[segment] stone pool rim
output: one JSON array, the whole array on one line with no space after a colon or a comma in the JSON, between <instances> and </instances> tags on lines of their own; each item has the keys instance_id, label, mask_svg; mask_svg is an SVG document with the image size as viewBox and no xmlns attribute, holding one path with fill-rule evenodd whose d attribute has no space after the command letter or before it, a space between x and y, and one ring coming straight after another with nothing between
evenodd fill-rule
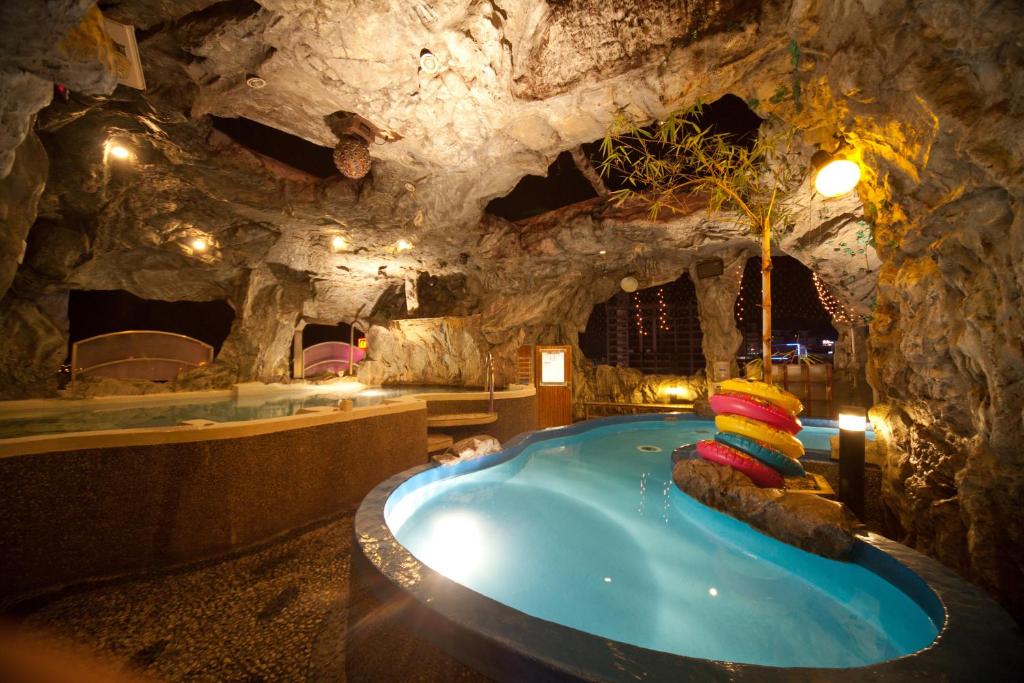
<instances>
[{"instance_id":1,"label":"stone pool rim","mask_svg":"<svg viewBox=\"0 0 1024 683\"><path fill-rule=\"evenodd\" d=\"M193 424L45 433L0 439L0 458L79 450L188 443L242 438L387 415L425 410L428 401L480 401L488 398L488 392L474 388L469 391L445 392L443 388L429 387L421 391L384 398L380 404L354 407L346 412L327 405L291 415L219 422L198 420ZM162 403L174 404L240 397L239 389L244 389L248 397L281 397L304 394L332 393L329 388L318 391L317 385L264 385L260 383L244 383L231 389L188 392L159 392L141 395L117 395L80 399L34 399L0 402L0 417L9 418L22 412L68 408L100 408L133 404ZM495 401L524 398L537 395L534 386L510 385L494 393ZM349 395L338 395L339 399L353 397Z\"/></svg>"},{"instance_id":2,"label":"stone pool rim","mask_svg":"<svg viewBox=\"0 0 1024 683\"><path fill-rule=\"evenodd\" d=\"M411 468L382 482L362 500L354 520L354 570L371 572L368 582L378 600L384 603L398 599L410 608L409 626L461 663L497 680L520 680L524 670L539 679L616 681L693 679L713 681L755 680L782 681L894 681L927 676L939 679L1012 679L1024 666L1024 639L1018 626L994 600L937 561L903 545L869 532L858 537L852 559L878 574L914 600L936 624L939 633L931 645L916 652L873 665L851 668L791 668L708 660L667 653L609 639L526 614L453 581L422 563L393 536L384 516L389 497L406 482L424 472L437 472L428 482L486 468L518 456L526 447L546 440L579 434L601 426L652 421L705 421L692 414L672 413L604 418L522 434L508 442L502 451L474 460L443 467L432 463ZM517 673L507 679L509 668Z\"/></svg>"}]
</instances>

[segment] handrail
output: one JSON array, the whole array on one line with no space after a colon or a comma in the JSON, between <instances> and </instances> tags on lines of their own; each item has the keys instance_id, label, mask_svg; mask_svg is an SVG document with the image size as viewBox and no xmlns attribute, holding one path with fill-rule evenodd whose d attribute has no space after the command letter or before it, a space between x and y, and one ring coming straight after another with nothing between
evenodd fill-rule
<instances>
[{"instance_id":1,"label":"handrail","mask_svg":"<svg viewBox=\"0 0 1024 683\"><path fill-rule=\"evenodd\" d=\"M324 341L326 342L321 342L303 348L303 353L323 346L336 345L343 345L347 348L345 350L352 346L348 342L340 341Z\"/></svg>"},{"instance_id":2,"label":"handrail","mask_svg":"<svg viewBox=\"0 0 1024 683\"><path fill-rule=\"evenodd\" d=\"M153 361L176 363L184 366L193 367L199 367L206 362L197 363L186 360L176 358L158 357L146 357L128 357L104 362L80 369L79 373L92 371L100 368L123 364L137 363Z\"/></svg>"},{"instance_id":3,"label":"handrail","mask_svg":"<svg viewBox=\"0 0 1024 683\"><path fill-rule=\"evenodd\" d=\"M489 393L489 403L488 412L493 413L494 409L495 374L493 357L491 352L488 352L486 358L487 367L486 370L486 382Z\"/></svg>"},{"instance_id":4,"label":"handrail","mask_svg":"<svg viewBox=\"0 0 1024 683\"><path fill-rule=\"evenodd\" d=\"M125 330L116 332L102 334L77 341L74 345L80 345L102 338L133 334L148 334L181 338L198 344L207 348L212 352L213 348L212 345L187 335L156 330Z\"/></svg>"},{"instance_id":5,"label":"handrail","mask_svg":"<svg viewBox=\"0 0 1024 683\"><path fill-rule=\"evenodd\" d=\"M365 359L365 351L345 341L332 340L318 343L304 348L301 353L301 359L304 376L319 373L318 368L329 367L333 364L340 366L346 372L353 371L355 364ZM326 357L317 359L320 354L330 354Z\"/></svg>"}]
</instances>

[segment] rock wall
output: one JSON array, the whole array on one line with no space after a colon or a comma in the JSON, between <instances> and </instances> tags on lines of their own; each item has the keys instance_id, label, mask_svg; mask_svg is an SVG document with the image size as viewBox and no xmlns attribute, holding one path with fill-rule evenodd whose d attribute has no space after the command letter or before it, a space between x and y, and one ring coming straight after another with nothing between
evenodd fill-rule
<instances>
[{"instance_id":1,"label":"rock wall","mask_svg":"<svg viewBox=\"0 0 1024 683\"><path fill-rule=\"evenodd\" d=\"M736 326L734 308L741 287L744 268L751 252L748 248L728 250L722 255L723 271L721 275L702 279L697 272L697 260L690 266L690 278L695 285L702 335L702 348L706 363L705 374L709 385L714 382L715 362L727 362L729 366L729 377L740 376L736 355L744 337Z\"/></svg>"},{"instance_id":2,"label":"rock wall","mask_svg":"<svg viewBox=\"0 0 1024 683\"><path fill-rule=\"evenodd\" d=\"M605 365L594 365L584 361L575 363L573 375L574 419L584 419L585 413L584 402L645 403L670 404L676 402L687 404L691 403L699 405L707 401L707 385L703 373L692 376L658 375L646 375L636 368L624 368ZM574 358L582 359L582 355L577 347ZM594 415L604 414L596 406Z\"/></svg>"},{"instance_id":3,"label":"rock wall","mask_svg":"<svg viewBox=\"0 0 1024 683\"><path fill-rule=\"evenodd\" d=\"M793 4L791 14L807 47L793 76L802 86L802 101L786 100L779 108L812 136L818 131L843 130L871 174L859 189L872 225L870 237L881 260L876 299L870 309L869 378L880 402L871 416L888 449L883 486L884 500L904 530L904 541L932 555L1001 596L1020 619L1024 614L1024 527L1017 512L1024 501L1024 461L1020 451L1024 398L1024 328L1019 304L1023 295L1021 194L1024 143L1016 131L1021 121L1022 49L1015 37L1024 25L1024 9L1017 2L959 3L934 0L928 2L884 4L843 2ZM835 246L848 251L855 264L860 247L847 240Z\"/></svg>"},{"instance_id":4,"label":"rock wall","mask_svg":"<svg viewBox=\"0 0 1024 683\"><path fill-rule=\"evenodd\" d=\"M75 90L90 94L110 93L116 84L113 59L113 48L102 25L102 16L92 0L9 0L0 7L0 180L8 175L14 160L14 153L30 130L36 113L50 102L54 83L60 83Z\"/></svg>"},{"instance_id":5,"label":"rock wall","mask_svg":"<svg viewBox=\"0 0 1024 683\"><path fill-rule=\"evenodd\" d=\"M13 152L14 157L7 177L0 180L0 300L10 286L27 248L26 237L36 218L38 202L44 186L48 170L48 161L44 148L35 132L30 132Z\"/></svg>"},{"instance_id":6,"label":"rock wall","mask_svg":"<svg viewBox=\"0 0 1024 683\"><path fill-rule=\"evenodd\" d=\"M367 333L367 359L359 366L358 379L365 384L406 384L472 386L483 387L486 383L486 356L491 353L495 363L495 382L497 387L502 387L515 380L515 354L521 344L521 338L513 339L501 345L493 346L483 336L479 315L465 318L448 317L444 318L396 320L386 326L372 326Z\"/></svg>"}]
</instances>

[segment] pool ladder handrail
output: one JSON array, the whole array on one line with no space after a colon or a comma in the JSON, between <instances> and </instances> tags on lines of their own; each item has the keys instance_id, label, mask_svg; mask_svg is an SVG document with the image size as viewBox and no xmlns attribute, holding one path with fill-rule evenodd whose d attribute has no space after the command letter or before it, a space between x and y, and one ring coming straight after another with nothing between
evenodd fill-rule
<instances>
[{"instance_id":1,"label":"pool ladder handrail","mask_svg":"<svg viewBox=\"0 0 1024 683\"><path fill-rule=\"evenodd\" d=\"M486 376L485 381L489 394L489 398L488 413L494 413L494 407L495 375L493 356L491 352L486 353Z\"/></svg>"}]
</instances>

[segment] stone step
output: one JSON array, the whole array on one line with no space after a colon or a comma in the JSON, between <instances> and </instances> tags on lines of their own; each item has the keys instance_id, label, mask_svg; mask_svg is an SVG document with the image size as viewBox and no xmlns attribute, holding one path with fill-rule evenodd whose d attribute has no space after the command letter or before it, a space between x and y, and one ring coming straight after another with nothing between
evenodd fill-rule
<instances>
[{"instance_id":1,"label":"stone step","mask_svg":"<svg viewBox=\"0 0 1024 683\"><path fill-rule=\"evenodd\" d=\"M450 435L442 434L432 434L428 433L427 438L428 446L427 450L428 454L442 452L448 449L453 443L453 439Z\"/></svg>"},{"instance_id":2,"label":"stone step","mask_svg":"<svg viewBox=\"0 0 1024 683\"><path fill-rule=\"evenodd\" d=\"M427 420L427 427L447 427L462 426L481 425L493 423L497 420L497 413L476 412L478 413L459 413L435 415L428 415Z\"/></svg>"}]
</instances>

